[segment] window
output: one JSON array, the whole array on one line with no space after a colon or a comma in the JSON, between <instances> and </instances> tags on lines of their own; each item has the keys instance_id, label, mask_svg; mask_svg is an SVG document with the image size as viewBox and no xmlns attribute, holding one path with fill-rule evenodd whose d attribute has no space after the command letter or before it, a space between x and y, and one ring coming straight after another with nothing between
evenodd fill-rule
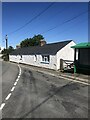
<instances>
[{"instance_id":1,"label":"window","mask_svg":"<svg viewBox=\"0 0 90 120\"><path fill-rule=\"evenodd\" d=\"M49 55L42 55L42 62L46 62L46 63L50 62L50 58Z\"/></svg>"}]
</instances>

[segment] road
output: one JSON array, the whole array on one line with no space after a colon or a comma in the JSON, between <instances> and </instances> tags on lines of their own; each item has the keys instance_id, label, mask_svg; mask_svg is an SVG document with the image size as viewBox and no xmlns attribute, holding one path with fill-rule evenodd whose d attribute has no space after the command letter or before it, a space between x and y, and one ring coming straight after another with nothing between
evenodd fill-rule
<instances>
[{"instance_id":1,"label":"road","mask_svg":"<svg viewBox=\"0 0 90 120\"><path fill-rule=\"evenodd\" d=\"M2 62L2 103L5 103L4 107L2 109L2 117L5 118L23 118L21 119L28 118L87 118L88 116L88 86L83 84L77 83L53 76L37 71L30 69L30 67L27 68L20 65L21 70L21 74L18 73L20 72L20 70L17 64ZM10 93L10 91L14 85L15 82L18 76L19 75L20 76L16 85L15 84L15 89L11 92ZM12 95L8 97L8 100L6 100L7 96L11 93L11 94Z\"/></svg>"}]
</instances>

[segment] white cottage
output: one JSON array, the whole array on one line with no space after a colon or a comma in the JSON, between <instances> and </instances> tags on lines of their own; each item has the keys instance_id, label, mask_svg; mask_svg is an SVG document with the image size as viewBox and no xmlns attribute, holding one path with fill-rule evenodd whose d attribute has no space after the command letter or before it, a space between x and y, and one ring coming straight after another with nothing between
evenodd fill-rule
<instances>
[{"instance_id":1,"label":"white cottage","mask_svg":"<svg viewBox=\"0 0 90 120\"><path fill-rule=\"evenodd\" d=\"M55 43L47 44L41 44L41 46L37 46L27 47L17 49L10 54L9 56L9 60L12 62L17 62L31 65L35 66L48 68L50 69L59 70L60 68L60 59L69 60L74 61L74 50L70 47L77 44L74 43L76 42L71 41L73 40L67 40L69 41L64 41ZM42 43L45 43L43 40Z\"/></svg>"}]
</instances>

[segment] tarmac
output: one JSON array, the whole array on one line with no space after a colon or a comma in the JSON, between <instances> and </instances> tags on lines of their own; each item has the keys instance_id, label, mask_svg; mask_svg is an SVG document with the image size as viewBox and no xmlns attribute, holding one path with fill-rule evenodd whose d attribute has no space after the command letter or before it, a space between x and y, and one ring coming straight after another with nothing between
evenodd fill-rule
<instances>
[{"instance_id":1,"label":"tarmac","mask_svg":"<svg viewBox=\"0 0 90 120\"><path fill-rule=\"evenodd\" d=\"M89 84L90 86L90 75L81 74L75 73L66 72L62 72L58 70L59 71L54 70L41 67L40 67L29 65L19 63L23 66L29 67L29 68L34 70L37 71L41 72L55 76L64 78L71 79L74 81L75 81L79 82L77 81L82 82Z\"/></svg>"},{"instance_id":2,"label":"tarmac","mask_svg":"<svg viewBox=\"0 0 90 120\"><path fill-rule=\"evenodd\" d=\"M81 74L68 72L61 72L59 69L58 71L51 69L40 67L30 65L19 63L21 65L25 67L29 67L29 68L34 70L37 71L41 72L55 76L64 78L71 79L74 81L78 81L76 82L80 81L78 82L83 82L89 85L90 85L90 75ZM11 63L11 62L10 61L10 63ZM16 64L16 63L15 62L15 64ZM18 63L17 62L17 64L18 64Z\"/></svg>"},{"instance_id":3,"label":"tarmac","mask_svg":"<svg viewBox=\"0 0 90 120\"><path fill-rule=\"evenodd\" d=\"M7 119L11 118L10 119L14 118L23 120L24 119L41 118L39 119L48 118L87 118L88 116L88 85L75 82L72 81L72 78L70 81L70 77L67 81L66 77L64 77L60 76L60 71L49 70L49 69L35 67L27 65L19 64L19 69L17 63L7 62L2 62L1 66L3 67L2 72L2 80L3 85L2 94L2 100L0 108L2 111L2 117Z\"/></svg>"}]
</instances>

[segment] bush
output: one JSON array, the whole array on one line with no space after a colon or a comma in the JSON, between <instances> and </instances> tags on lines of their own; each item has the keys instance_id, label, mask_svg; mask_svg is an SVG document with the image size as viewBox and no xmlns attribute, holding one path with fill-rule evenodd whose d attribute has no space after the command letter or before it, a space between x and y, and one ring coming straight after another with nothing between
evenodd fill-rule
<instances>
[{"instance_id":1,"label":"bush","mask_svg":"<svg viewBox=\"0 0 90 120\"><path fill-rule=\"evenodd\" d=\"M9 55L13 50L14 52L14 50L12 46L8 46L10 47L8 49L4 49L2 52L3 56L2 54L2 59L5 61L9 61Z\"/></svg>"}]
</instances>

